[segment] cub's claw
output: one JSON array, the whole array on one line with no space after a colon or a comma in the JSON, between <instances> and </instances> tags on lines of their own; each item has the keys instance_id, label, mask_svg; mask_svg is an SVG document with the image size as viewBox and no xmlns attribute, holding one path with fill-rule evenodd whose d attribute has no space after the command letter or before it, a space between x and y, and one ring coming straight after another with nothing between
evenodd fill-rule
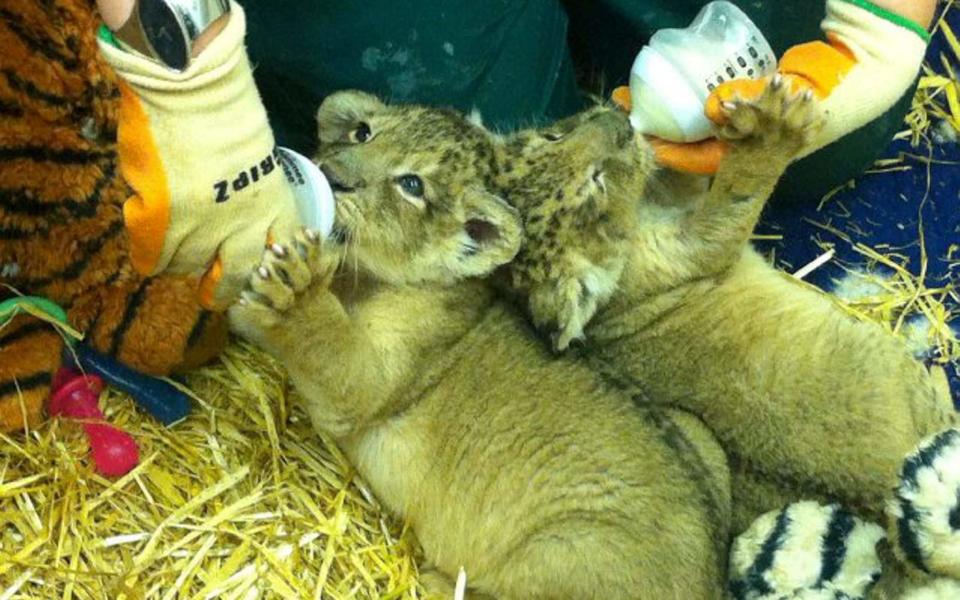
<instances>
[{"instance_id":1,"label":"cub's claw","mask_svg":"<svg viewBox=\"0 0 960 600\"><path fill-rule=\"evenodd\" d=\"M750 100L739 98L721 103L721 109L724 115L724 124L719 128L718 136L739 146L750 146L774 149L789 153L796 153L806 144L819 127L822 121L820 108L811 90L793 91L782 76L775 75L760 95Z\"/></svg>"},{"instance_id":2,"label":"cub's claw","mask_svg":"<svg viewBox=\"0 0 960 600\"><path fill-rule=\"evenodd\" d=\"M303 233L308 242L315 245L319 244L321 239L319 233L312 229L308 228L304 228Z\"/></svg>"},{"instance_id":3,"label":"cub's claw","mask_svg":"<svg viewBox=\"0 0 960 600\"><path fill-rule=\"evenodd\" d=\"M284 313L294 307L298 295L309 287L314 279L312 264L317 262L320 251L320 237L305 230L299 234L291 245L292 251L278 243L271 244L263 253L260 264L251 273L238 301L228 312L232 328L239 333L256 340L259 333L278 324Z\"/></svg>"}]
</instances>

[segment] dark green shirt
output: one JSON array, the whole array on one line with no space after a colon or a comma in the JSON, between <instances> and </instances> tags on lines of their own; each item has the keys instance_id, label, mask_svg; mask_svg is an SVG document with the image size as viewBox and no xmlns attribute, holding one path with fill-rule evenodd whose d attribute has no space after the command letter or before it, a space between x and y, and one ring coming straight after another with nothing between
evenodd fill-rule
<instances>
[{"instance_id":1,"label":"dark green shirt","mask_svg":"<svg viewBox=\"0 0 960 600\"><path fill-rule=\"evenodd\" d=\"M626 82L635 54L657 29L687 26L704 4L703 0L567 0L565 4L555 0L364 0L242 0L248 15L248 44L258 84L279 142L309 155L316 145L314 113L325 95L340 89L355 88L373 92L388 100L450 106L465 111L478 110L488 126L505 130L541 123L576 112L587 102L577 85L577 74L596 93L607 95L615 86ZM873 161L899 126L909 105L909 94L896 108L871 125L802 161L791 170L781 188L802 190L804 196L817 197L863 170ZM795 44L821 39L822 0L734 0L760 27L778 55Z\"/></svg>"}]
</instances>

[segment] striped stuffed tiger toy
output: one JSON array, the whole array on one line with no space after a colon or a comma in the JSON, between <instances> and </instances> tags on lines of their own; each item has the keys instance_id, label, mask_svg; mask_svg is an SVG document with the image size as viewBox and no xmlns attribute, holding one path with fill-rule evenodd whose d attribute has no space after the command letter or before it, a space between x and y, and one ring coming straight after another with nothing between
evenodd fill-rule
<instances>
[{"instance_id":1,"label":"striped stuffed tiger toy","mask_svg":"<svg viewBox=\"0 0 960 600\"><path fill-rule=\"evenodd\" d=\"M217 354L227 338L224 317L201 309L195 279L171 276L142 277L131 266L121 208L130 191L118 174L116 144L118 89L115 77L99 55L95 32L99 24L92 0L0 0L0 301L17 294L44 296L66 308L70 325L84 333L88 344L136 369L151 374L164 374L204 362ZM27 314L0 323L0 432L20 429L40 423L52 376L61 363L62 338L52 326Z\"/></svg>"}]
</instances>

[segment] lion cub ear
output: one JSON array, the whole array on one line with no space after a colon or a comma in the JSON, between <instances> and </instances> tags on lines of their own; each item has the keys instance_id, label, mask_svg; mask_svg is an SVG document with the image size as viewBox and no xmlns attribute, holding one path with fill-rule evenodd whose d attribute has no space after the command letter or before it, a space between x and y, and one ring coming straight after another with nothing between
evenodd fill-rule
<instances>
[{"instance_id":1,"label":"lion cub ear","mask_svg":"<svg viewBox=\"0 0 960 600\"><path fill-rule=\"evenodd\" d=\"M357 128L360 123L369 121L372 115L384 109L386 105L375 96L368 93L356 90L347 90L334 93L326 97L321 104L317 112L318 133L321 144L335 141L342 138L349 132Z\"/></svg>"},{"instance_id":2,"label":"lion cub ear","mask_svg":"<svg viewBox=\"0 0 960 600\"><path fill-rule=\"evenodd\" d=\"M460 234L461 242L461 261L466 267L470 275L485 275L513 259L519 250L522 239L522 226L520 217L517 211L501 198L485 190L470 190L466 195L463 228Z\"/></svg>"}]
</instances>

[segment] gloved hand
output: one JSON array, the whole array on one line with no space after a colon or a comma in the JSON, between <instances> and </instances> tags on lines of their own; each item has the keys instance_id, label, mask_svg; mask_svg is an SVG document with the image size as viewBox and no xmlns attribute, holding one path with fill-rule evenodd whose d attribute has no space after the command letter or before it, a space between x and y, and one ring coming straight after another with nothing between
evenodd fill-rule
<instances>
[{"instance_id":1,"label":"gloved hand","mask_svg":"<svg viewBox=\"0 0 960 600\"><path fill-rule=\"evenodd\" d=\"M796 89L809 88L819 98L828 117L824 128L800 154L805 156L864 126L883 114L909 89L921 66L930 37L927 31L917 23L863 0L826 0L826 17L822 24L827 40L802 44L789 49L780 60L777 71ZM726 150L725 145L715 138L692 144L684 144L653 140L658 162L665 167L693 173L710 174L715 172ZM734 80L718 86L707 100L705 113L715 123L722 124L724 118L720 103L737 98L749 99L759 96L771 78L757 80ZM628 109L629 90L620 87L614 93L614 101Z\"/></svg>"},{"instance_id":2,"label":"gloved hand","mask_svg":"<svg viewBox=\"0 0 960 600\"><path fill-rule=\"evenodd\" d=\"M288 243L300 227L293 192L279 163L273 135L253 79L244 45L245 19L242 7L232 2L231 15L223 31L181 73L101 40L101 52L122 78L118 138L121 173L135 193L123 206L134 268L146 276L164 272L201 276L200 298L205 307L224 308L237 297L251 269L258 264L266 243Z\"/></svg>"},{"instance_id":3,"label":"gloved hand","mask_svg":"<svg viewBox=\"0 0 960 600\"><path fill-rule=\"evenodd\" d=\"M656 161L660 166L670 169L694 174L707 175L715 173L719 164L727 149L727 143L716 138L709 138L700 142L682 143L672 142L655 137L647 136L647 140L653 148ZM614 90L611 97L612 101L623 110L629 113L632 107L629 87L621 86Z\"/></svg>"}]
</instances>

